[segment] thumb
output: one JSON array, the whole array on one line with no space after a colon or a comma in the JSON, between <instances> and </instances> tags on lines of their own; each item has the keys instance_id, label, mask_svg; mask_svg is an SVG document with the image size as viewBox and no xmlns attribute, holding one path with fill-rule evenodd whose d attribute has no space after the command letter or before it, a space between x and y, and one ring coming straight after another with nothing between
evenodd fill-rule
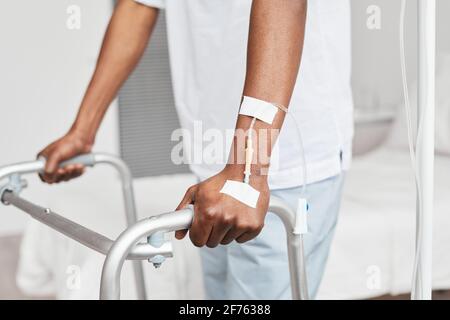
<instances>
[{"instance_id":1,"label":"thumb","mask_svg":"<svg viewBox=\"0 0 450 320\"><path fill-rule=\"evenodd\" d=\"M60 162L61 161L61 157L59 152L50 152L47 156L44 170L44 174L49 177L53 178L56 173L57 170Z\"/></svg>"},{"instance_id":2,"label":"thumb","mask_svg":"<svg viewBox=\"0 0 450 320\"><path fill-rule=\"evenodd\" d=\"M194 200L194 197L198 187L197 185L196 185L189 187L185 194L183 198L177 207L176 210L180 210L186 208L189 204L193 204Z\"/></svg>"},{"instance_id":3,"label":"thumb","mask_svg":"<svg viewBox=\"0 0 450 320\"><path fill-rule=\"evenodd\" d=\"M188 231L189 230L179 230L175 232L175 236L177 240L182 240L186 235Z\"/></svg>"},{"instance_id":4,"label":"thumb","mask_svg":"<svg viewBox=\"0 0 450 320\"><path fill-rule=\"evenodd\" d=\"M176 210L180 210L186 208L189 204L193 204L195 196L195 194L197 190L197 185L194 185L187 190L182 200L178 206L177 206ZM186 235L188 231L189 230L179 230L175 232L175 238L179 240L183 239Z\"/></svg>"},{"instance_id":5,"label":"thumb","mask_svg":"<svg viewBox=\"0 0 450 320\"><path fill-rule=\"evenodd\" d=\"M60 157L59 153L55 152L52 152L46 160L45 171L46 173L51 174L55 172L58 167L60 161Z\"/></svg>"}]
</instances>

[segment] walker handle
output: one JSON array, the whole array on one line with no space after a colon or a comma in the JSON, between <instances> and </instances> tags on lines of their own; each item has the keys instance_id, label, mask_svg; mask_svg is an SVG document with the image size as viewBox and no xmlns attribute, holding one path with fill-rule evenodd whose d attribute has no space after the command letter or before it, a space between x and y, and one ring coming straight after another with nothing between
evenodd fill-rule
<instances>
[{"instance_id":1,"label":"walker handle","mask_svg":"<svg viewBox=\"0 0 450 320\"><path fill-rule=\"evenodd\" d=\"M89 167L93 167L99 163L107 163L115 167L123 177L123 182L129 184L132 178L131 174L127 166L121 159L111 155L98 153L89 153L80 155L60 163L61 168L71 164L80 164ZM43 156L39 156L37 160L12 164L5 166L0 166L0 180L16 174L21 175L41 172L45 169L46 158Z\"/></svg>"},{"instance_id":2,"label":"walker handle","mask_svg":"<svg viewBox=\"0 0 450 320\"><path fill-rule=\"evenodd\" d=\"M64 161L59 164L59 168L63 168L69 165L77 164L89 167L93 167L96 163L95 156L93 153L87 153L89 154L84 154L76 156L70 159ZM43 161L45 167L46 158L42 156L38 158L40 159L38 160Z\"/></svg>"},{"instance_id":3,"label":"walker handle","mask_svg":"<svg viewBox=\"0 0 450 320\"><path fill-rule=\"evenodd\" d=\"M96 162L95 157L93 153L88 153L90 154L85 154L77 156L68 160L64 161L60 163L60 167L64 167L73 164L80 164L88 167L92 167L94 166Z\"/></svg>"}]
</instances>

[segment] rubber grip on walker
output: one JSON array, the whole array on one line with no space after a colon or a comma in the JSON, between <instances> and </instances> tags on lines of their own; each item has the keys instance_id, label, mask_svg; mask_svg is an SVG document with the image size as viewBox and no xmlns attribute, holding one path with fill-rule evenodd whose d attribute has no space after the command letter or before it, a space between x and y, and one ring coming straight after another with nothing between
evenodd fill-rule
<instances>
[{"instance_id":1,"label":"rubber grip on walker","mask_svg":"<svg viewBox=\"0 0 450 320\"><path fill-rule=\"evenodd\" d=\"M80 164L84 166L93 167L95 164L95 158L94 154L90 153L89 154L85 154L77 156L71 159L64 161L60 163L59 167L62 168L69 165L76 164Z\"/></svg>"}]
</instances>

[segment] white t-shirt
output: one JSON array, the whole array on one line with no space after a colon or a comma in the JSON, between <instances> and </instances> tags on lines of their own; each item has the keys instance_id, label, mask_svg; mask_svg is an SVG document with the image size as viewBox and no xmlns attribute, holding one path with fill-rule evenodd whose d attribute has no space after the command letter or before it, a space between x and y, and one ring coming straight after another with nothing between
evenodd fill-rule
<instances>
[{"instance_id":1,"label":"white t-shirt","mask_svg":"<svg viewBox=\"0 0 450 320\"><path fill-rule=\"evenodd\" d=\"M173 85L176 107L184 133L184 156L189 158L191 170L203 180L213 175L222 169L227 161L242 94L245 77L246 54L251 0L135 0L143 4L165 9ZM315 0L308 3L307 24L301 66L289 110L300 125L307 167L307 182L312 183L338 174L349 167L351 160L351 148L353 132L353 103L350 83L351 69L351 48L350 5L348 0ZM298 134L292 119L287 117L274 150L269 175L269 184L272 189L293 187L304 184L301 150ZM218 140L225 142L220 151L211 145Z\"/></svg>"}]
</instances>

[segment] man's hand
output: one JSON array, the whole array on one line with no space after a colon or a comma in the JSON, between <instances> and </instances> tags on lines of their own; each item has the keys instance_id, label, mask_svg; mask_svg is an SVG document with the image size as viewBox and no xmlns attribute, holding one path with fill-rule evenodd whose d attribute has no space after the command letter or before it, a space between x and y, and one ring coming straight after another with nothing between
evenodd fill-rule
<instances>
[{"instance_id":1,"label":"man's hand","mask_svg":"<svg viewBox=\"0 0 450 320\"><path fill-rule=\"evenodd\" d=\"M201 247L205 245L209 247L215 247L221 244L225 245L230 243L234 240L240 243L248 241L256 237L260 232L264 225L264 219L267 212L270 196L268 187L266 177L255 177L251 184L260 194L256 209L250 207L227 195L219 192L227 180L242 180L242 173L237 175L226 167L223 171L207 180L191 187L187 191L177 210L184 208L190 204L194 204L194 218L189 233L192 243L196 246ZM182 239L186 235L187 230L176 232L176 239Z\"/></svg>"},{"instance_id":2,"label":"man's hand","mask_svg":"<svg viewBox=\"0 0 450 320\"><path fill-rule=\"evenodd\" d=\"M85 169L83 165L75 164L67 166L63 168L59 168L60 163L73 157L90 152L92 148L92 143L87 140L83 135L75 132L70 132L63 137L52 143L44 149L38 154L38 157L43 156L46 160L46 165L43 173L38 174L42 181L52 184L53 183L58 183L62 181L67 181L82 175Z\"/></svg>"}]
</instances>

